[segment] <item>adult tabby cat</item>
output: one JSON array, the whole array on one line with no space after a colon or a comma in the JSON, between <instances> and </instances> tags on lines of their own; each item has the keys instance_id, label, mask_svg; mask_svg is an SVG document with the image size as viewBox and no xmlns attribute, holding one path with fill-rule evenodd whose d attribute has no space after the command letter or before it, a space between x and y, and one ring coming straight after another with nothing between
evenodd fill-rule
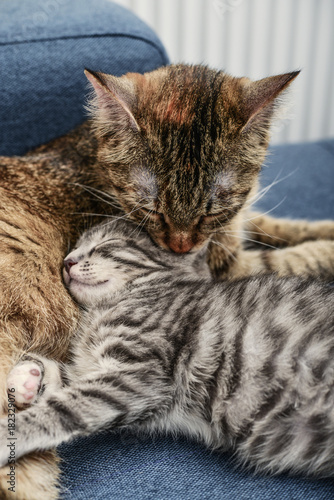
<instances>
[{"instance_id":1,"label":"adult tabby cat","mask_svg":"<svg viewBox=\"0 0 334 500\"><path fill-rule=\"evenodd\" d=\"M27 403L37 397L39 385L44 383L38 402L16 416L15 453L19 456L37 449L46 449L72 439L106 429L128 428L133 430L182 432L200 439L209 446L224 449L235 448L243 462L248 462L257 469L276 473L283 471L334 476L334 315L334 290L318 283L302 281L296 278L278 279L274 277L249 278L233 282L212 282L202 252L183 257L155 247L147 235L138 231L136 225L121 221L96 227L83 236L65 261L65 279L72 295L86 308L74 343L72 364L61 365L32 353L15 367L9 375L8 388L19 403ZM5 442L8 435L7 420L0 421L1 442ZM0 464L4 464L8 457L8 449L1 447Z\"/></svg>"},{"instance_id":2,"label":"adult tabby cat","mask_svg":"<svg viewBox=\"0 0 334 500\"><path fill-rule=\"evenodd\" d=\"M30 350L64 360L70 338L76 327L77 308L63 287L60 274L62 262L69 246L89 223L83 213L109 215L115 211L114 204L138 223L144 225L158 244L180 253L197 248L211 237L218 242L211 246L208 258L212 272L219 277L237 277L257 273L276 272L281 275L297 274L331 279L334 271L334 224L330 222L309 223L276 221L268 217L260 217L244 224L247 209L256 192L257 178L269 139L269 128L278 97L298 73L290 73L252 82L245 78L233 78L223 73L200 66L177 65L166 67L144 75L129 74L120 78L93 72L86 72L95 89L92 124L86 123L67 135L39 148L23 157L0 158L0 288L2 299L0 314L0 404L6 414L6 398L5 382L8 372L23 351ZM56 498L54 458L49 453L41 460L36 456L17 462L17 498L40 500ZM252 239L279 246L283 243L287 247L271 251L244 251L240 243L243 230ZM7 494L7 468L0 471L0 497Z\"/></svg>"}]
</instances>

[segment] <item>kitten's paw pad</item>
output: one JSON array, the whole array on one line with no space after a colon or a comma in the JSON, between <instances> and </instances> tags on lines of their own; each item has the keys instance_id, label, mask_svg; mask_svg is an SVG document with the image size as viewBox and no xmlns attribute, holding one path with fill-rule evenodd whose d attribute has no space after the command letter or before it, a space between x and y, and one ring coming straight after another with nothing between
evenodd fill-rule
<instances>
[{"instance_id":1,"label":"kitten's paw pad","mask_svg":"<svg viewBox=\"0 0 334 500\"><path fill-rule=\"evenodd\" d=\"M7 380L7 389L10 394L14 396L16 406L24 406L29 405L35 402L40 389L43 376L42 370L39 364L34 361L25 361L20 363L13 368L9 374Z\"/></svg>"}]
</instances>

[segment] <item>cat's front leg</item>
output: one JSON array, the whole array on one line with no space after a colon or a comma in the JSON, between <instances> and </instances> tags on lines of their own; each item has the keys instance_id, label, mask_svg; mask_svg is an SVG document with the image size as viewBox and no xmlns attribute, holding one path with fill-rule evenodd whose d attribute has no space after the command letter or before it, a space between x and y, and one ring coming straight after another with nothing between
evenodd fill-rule
<instances>
[{"instance_id":1,"label":"cat's front leg","mask_svg":"<svg viewBox=\"0 0 334 500\"><path fill-rule=\"evenodd\" d=\"M46 421L52 428L52 414L47 411L48 409L43 399L37 403L26 409L14 414L10 412L8 418L0 419L0 468L8 464L13 464L21 457L26 454L36 450L46 450L54 447L59 444L59 440L53 440L47 435L41 431L41 422ZM34 411L38 407L42 414Z\"/></svg>"},{"instance_id":2,"label":"cat's front leg","mask_svg":"<svg viewBox=\"0 0 334 500\"><path fill-rule=\"evenodd\" d=\"M53 413L52 406L48 404L49 397L62 391L67 382L64 365L34 353L24 355L10 371L7 378L8 406L8 418L0 419L0 467L17 461L21 456L38 449L49 449L67 439L57 432L53 432L53 426L57 427L57 420Z\"/></svg>"},{"instance_id":3,"label":"cat's front leg","mask_svg":"<svg viewBox=\"0 0 334 500\"><path fill-rule=\"evenodd\" d=\"M297 245L307 241L326 240L334 240L334 221L328 220L317 221L293 220L282 218L276 218L256 212L251 212L245 213L245 221L243 226L245 242L249 239L276 247L284 247Z\"/></svg>"},{"instance_id":4,"label":"cat's front leg","mask_svg":"<svg viewBox=\"0 0 334 500\"><path fill-rule=\"evenodd\" d=\"M148 421L151 416L165 414L171 404L173 392L162 369L152 365L151 359L146 365L127 374L112 373L106 372L89 376L81 381L60 388L49 395L44 394L35 404L17 414L15 418L15 427L10 429L15 435L9 435L8 421L4 418L0 422L0 467L6 464L8 460L8 451L6 447L11 438L15 454L15 459L36 450L44 450L52 448L79 436L85 436L107 428L128 427L139 425L144 421ZM145 373L145 383L141 381Z\"/></svg>"},{"instance_id":5,"label":"cat's front leg","mask_svg":"<svg viewBox=\"0 0 334 500\"><path fill-rule=\"evenodd\" d=\"M244 277L267 274L275 274L281 277L298 276L305 278L321 279L325 281L333 281L334 275L334 240L327 239L303 242L294 246L286 246L282 248L275 248L270 244L265 244L261 250L243 250L241 243L242 239L242 231L236 226L233 231L219 233L214 235L209 246L207 256L209 266L212 273L217 279L236 279ZM334 225L331 221L324 221L324 225Z\"/></svg>"},{"instance_id":6,"label":"cat's front leg","mask_svg":"<svg viewBox=\"0 0 334 500\"><path fill-rule=\"evenodd\" d=\"M34 360L22 360L16 364L9 374L7 380L7 388L9 400L18 408L23 408L28 405L35 403L39 393L44 373L44 365Z\"/></svg>"},{"instance_id":7,"label":"cat's front leg","mask_svg":"<svg viewBox=\"0 0 334 500\"><path fill-rule=\"evenodd\" d=\"M256 250L240 251L236 260L231 263L228 271L228 275L224 272L220 275L217 271L216 276L223 278L238 279L243 277L266 274L275 274L280 277L299 276L303 278L321 279L328 282L333 281L334 275L334 241L324 241L306 242L296 246L272 250Z\"/></svg>"},{"instance_id":8,"label":"cat's front leg","mask_svg":"<svg viewBox=\"0 0 334 500\"><path fill-rule=\"evenodd\" d=\"M239 255L242 251L242 235L241 230L238 232L238 226L236 226L231 234L222 233L218 233L213 236L209 244L207 254L207 262L210 269L211 273L215 278L222 279L228 278L230 275L230 269L234 267L238 262Z\"/></svg>"},{"instance_id":9,"label":"cat's front leg","mask_svg":"<svg viewBox=\"0 0 334 500\"><path fill-rule=\"evenodd\" d=\"M15 406L19 409L24 408L36 402L43 393L46 396L63 385L63 377L61 371L61 366L55 361L36 354L25 354L12 369L8 375L7 380L7 389L10 400L14 402Z\"/></svg>"}]
</instances>

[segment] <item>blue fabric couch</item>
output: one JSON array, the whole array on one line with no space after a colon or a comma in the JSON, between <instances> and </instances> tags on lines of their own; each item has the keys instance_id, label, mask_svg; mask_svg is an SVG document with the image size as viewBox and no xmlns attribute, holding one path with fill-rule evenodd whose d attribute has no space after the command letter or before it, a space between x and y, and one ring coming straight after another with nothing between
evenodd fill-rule
<instances>
[{"instance_id":1,"label":"blue fabric couch","mask_svg":"<svg viewBox=\"0 0 334 500\"><path fill-rule=\"evenodd\" d=\"M127 10L107 0L48 0L44 2L35 0L0 0L0 93L1 97L0 112L1 135L0 140L0 155L22 154L33 147L65 133L83 121L87 80L83 73L84 68L105 71L119 76L129 71L140 72L150 71L168 62L167 54L157 36L142 22Z\"/></svg>"},{"instance_id":2,"label":"blue fabric couch","mask_svg":"<svg viewBox=\"0 0 334 500\"><path fill-rule=\"evenodd\" d=\"M119 75L128 71L148 71L168 62L166 52L155 34L132 14L107 0L52 0L44 2L33 0L0 0L0 155L21 154L31 148L64 133L84 119L83 105L86 83L82 68L86 67ZM304 500L329 500L334 498L334 480L313 480L283 476L273 478L255 475L235 468L232 456L209 451L195 442L181 438L175 439L168 436L145 438L125 433L104 433L59 447L62 459L63 485L61 496L63 500L173 499L212 500L265 500L299 499ZM263 186L279 180L259 203L261 210L273 210L272 214L293 217L334 218L334 141L323 141L316 143L274 147L263 169Z\"/></svg>"}]
</instances>

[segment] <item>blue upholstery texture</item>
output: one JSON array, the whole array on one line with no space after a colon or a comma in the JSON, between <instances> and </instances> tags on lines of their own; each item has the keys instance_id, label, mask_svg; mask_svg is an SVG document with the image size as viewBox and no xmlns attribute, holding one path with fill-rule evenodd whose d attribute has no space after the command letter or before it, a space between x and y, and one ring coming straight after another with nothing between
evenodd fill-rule
<instances>
[{"instance_id":1,"label":"blue upholstery texture","mask_svg":"<svg viewBox=\"0 0 334 500\"><path fill-rule=\"evenodd\" d=\"M70 445L62 445L59 450L64 461L62 465L64 475L62 500L293 500L334 500L334 481L330 479L315 480L284 476L274 477L255 475L253 473L237 469L230 455L212 452L195 442L181 438L161 437L155 439L143 438L128 434L102 434L98 436L78 440Z\"/></svg>"},{"instance_id":2,"label":"blue upholstery texture","mask_svg":"<svg viewBox=\"0 0 334 500\"><path fill-rule=\"evenodd\" d=\"M182 438L160 437L154 439L119 433L106 433L61 446L59 450L62 458L64 492L62 500L128 500L168 500L172 499L185 500L332 500L334 496L334 479L314 480L283 475L276 477L260 476L237 468L231 455L212 452L193 441ZM334 139L319 142L272 147L262 172L262 187L273 185L257 203L257 208L277 216L315 219L334 218Z\"/></svg>"},{"instance_id":3,"label":"blue upholstery texture","mask_svg":"<svg viewBox=\"0 0 334 500\"><path fill-rule=\"evenodd\" d=\"M334 139L329 139L316 142L286 145L272 147L262 169L261 186L266 187L272 185L255 206L264 211L270 211L270 215L295 218L305 218L313 220L320 219L334 219Z\"/></svg>"},{"instance_id":4,"label":"blue upholstery texture","mask_svg":"<svg viewBox=\"0 0 334 500\"><path fill-rule=\"evenodd\" d=\"M85 67L119 76L129 71L142 72L149 71L167 63L168 58L162 44L152 30L129 11L107 0L49 0L45 1L27 0L0 0L0 155L24 154L27 150L65 133L83 121L85 114L83 106L87 87L87 81L83 72Z\"/></svg>"}]
</instances>

